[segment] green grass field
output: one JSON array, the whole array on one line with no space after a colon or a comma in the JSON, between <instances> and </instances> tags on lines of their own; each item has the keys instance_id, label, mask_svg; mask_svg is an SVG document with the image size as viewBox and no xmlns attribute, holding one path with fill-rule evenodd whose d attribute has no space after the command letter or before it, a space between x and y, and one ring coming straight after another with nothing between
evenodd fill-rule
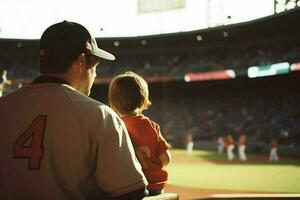
<instances>
[{"instance_id":1,"label":"green grass field","mask_svg":"<svg viewBox=\"0 0 300 200\"><path fill-rule=\"evenodd\" d=\"M275 163L270 163L266 156L248 155L249 161L244 163L239 161L228 162L225 155L220 155L215 152L200 151L196 151L191 155L187 155L186 150L172 150L171 152L173 159L172 163L168 168L170 184L179 186L203 189L229 190L234 191L248 192L295 193L300 193L300 161L289 159L283 159Z\"/></svg>"}]
</instances>

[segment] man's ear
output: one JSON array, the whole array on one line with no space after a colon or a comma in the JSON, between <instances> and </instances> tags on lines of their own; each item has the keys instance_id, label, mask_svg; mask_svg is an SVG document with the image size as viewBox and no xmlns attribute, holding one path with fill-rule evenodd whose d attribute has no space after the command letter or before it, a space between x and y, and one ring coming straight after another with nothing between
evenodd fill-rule
<instances>
[{"instance_id":1,"label":"man's ear","mask_svg":"<svg viewBox=\"0 0 300 200\"><path fill-rule=\"evenodd\" d=\"M84 68L84 54L83 53L79 55L75 61L76 65L77 66L79 71L82 72Z\"/></svg>"}]
</instances>

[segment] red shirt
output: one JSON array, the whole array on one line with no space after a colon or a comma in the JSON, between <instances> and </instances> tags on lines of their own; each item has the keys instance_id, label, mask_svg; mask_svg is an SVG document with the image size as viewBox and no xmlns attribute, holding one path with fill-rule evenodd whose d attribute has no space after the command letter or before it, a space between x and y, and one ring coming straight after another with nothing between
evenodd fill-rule
<instances>
[{"instance_id":1,"label":"red shirt","mask_svg":"<svg viewBox=\"0 0 300 200\"><path fill-rule=\"evenodd\" d=\"M271 144L271 148L277 148L278 144L277 145L277 141L272 141Z\"/></svg>"},{"instance_id":2,"label":"red shirt","mask_svg":"<svg viewBox=\"0 0 300 200\"><path fill-rule=\"evenodd\" d=\"M170 146L161 134L159 125L152 121L147 117L143 115L138 115L136 116L127 116L122 118L125 123L130 136L132 142L135 149L142 146L146 146L149 147L151 153L150 158L145 156L144 161L146 162L148 167L145 169L143 171L149 183L148 189L162 189L165 185L167 181L168 177L167 171L163 168L159 159L159 156L166 152Z\"/></svg>"},{"instance_id":3,"label":"red shirt","mask_svg":"<svg viewBox=\"0 0 300 200\"><path fill-rule=\"evenodd\" d=\"M242 146L242 145L246 145L246 141L245 137L240 137L239 140L239 145Z\"/></svg>"}]
</instances>

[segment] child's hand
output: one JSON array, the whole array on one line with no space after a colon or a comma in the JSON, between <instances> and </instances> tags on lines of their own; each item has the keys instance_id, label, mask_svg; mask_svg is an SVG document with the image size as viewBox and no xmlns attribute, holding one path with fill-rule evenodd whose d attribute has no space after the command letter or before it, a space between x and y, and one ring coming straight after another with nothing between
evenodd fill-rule
<instances>
[{"instance_id":1,"label":"child's hand","mask_svg":"<svg viewBox=\"0 0 300 200\"><path fill-rule=\"evenodd\" d=\"M147 146L142 146L135 148L136 155L139 161L142 166L143 169L147 169L148 167L148 163L147 165L146 158L148 161L151 157L151 152L149 147Z\"/></svg>"}]
</instances>

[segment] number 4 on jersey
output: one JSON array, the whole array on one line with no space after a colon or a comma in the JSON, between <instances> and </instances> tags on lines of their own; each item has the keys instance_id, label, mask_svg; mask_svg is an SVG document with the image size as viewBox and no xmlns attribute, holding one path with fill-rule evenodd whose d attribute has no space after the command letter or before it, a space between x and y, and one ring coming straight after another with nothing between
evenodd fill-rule
<instances>
[{"instance_id":1,"label":"number 4 on jersey","mask_svg":"<svg viewBox=\"0 0 300 200\"><path fill-rule=\"evenodd\" d=\"M43 138L46 124L47 116L43 115L38 115L34 120L29 127L16 141L13 148L13 152L14 158L22 158L29 159L29 161L28 168L32 170L36 170L40 169L40 162L42 158L43 150Z\"/></svg>"}]
</instances>

